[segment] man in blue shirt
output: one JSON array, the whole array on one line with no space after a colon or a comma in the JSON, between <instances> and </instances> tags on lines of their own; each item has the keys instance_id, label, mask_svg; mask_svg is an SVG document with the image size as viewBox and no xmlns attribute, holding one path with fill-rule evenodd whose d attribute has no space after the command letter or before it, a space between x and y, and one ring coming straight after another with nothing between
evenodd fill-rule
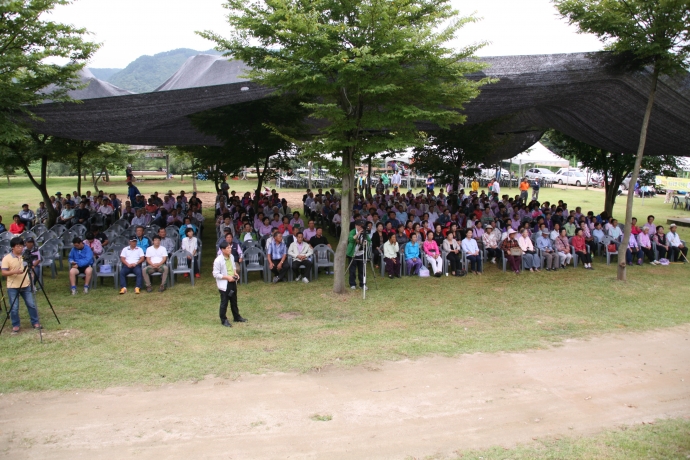
<instances>
[{"instance_id":1,"label":"man in blue shirt","mask_svg":"<svg viewBox=\"0 0 690 460\"><path fill-rule=\"evenodd\" d=\"M137 226L136 231L136 245L141 248L145 255L147 249L151 246L151 242L148 237L144 236L144 227L140 226Z\"/></svg>"},{"instance_id":2,"label":"man in blue shirt","mask_svg":"<svg viewBox=\"0 0 690 460\"><path fill-rule=\"evenodd\" d=\"M140 195L140 192L138 188L131 183L133 182L129 182L127 183L128 187L128 190L127 195L129 199L133 206L135 204L137 197L137 195Z\"/></svg>"},{"instance_id":3,"label":"man in blue shirt","mask_svg":"<svg viewBox=\"0 0 690 460\"><path fill-rule=\"evenodd\" d=\"M68 261L69 259L70 269L69 275L70 279L71 294L76 296L77 288L77 278L79 274L85 274L85 279L83 291L85 295L88 293L92 274L92 266L94 262L94 258L93 253L90 247L84 244L81 238L75 237L73 240L73 247L69 254Z\"/></svg>"},{"instance_id":4,"label":"man in blue shirt","mask_svg":"<svg viewBox=\"0 0 690 460\"><path fill-rule=\"evenodd\" d=\"M280 281L284 281L285 275L287 272L288 266L286 262L287 253L286 244L282 241L284 236L279 232L275 232L273 239L268 245L267 254L267 260L269 265L269 269L273 272L274 276L272 282L276 283Z\"/></svg>"},{"instance_id":5,"label":"man in blue shirt","mask_svg":"<svg viewBox=\"0 0 690 460\"><path fill-rule=\"evenodd\" d=\"M550 233L545 224L541 224L540 233L536 241L536 245L544 257L546 271L557 270L559 262L559 257L554 249L553 244L550 238Z\"/></svg>"}]
</instances>

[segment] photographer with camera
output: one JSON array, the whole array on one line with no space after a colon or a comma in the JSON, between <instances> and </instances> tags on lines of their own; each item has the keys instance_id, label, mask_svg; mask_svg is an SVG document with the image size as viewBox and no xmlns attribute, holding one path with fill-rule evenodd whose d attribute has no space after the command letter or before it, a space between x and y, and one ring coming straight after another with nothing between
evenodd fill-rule
<instances>
[{"instance_id":1,"label":"photographer with camera","mask_svg":"<svg viewBox=\"0 0 690 460\"><path fill-rule=\"evenodd\" d=\"M19 306L19 296L22 297L27 308L34 329L40 329L41 327L38 316L38 311L34 299L31 286L31 281L27 273L27 266L23 256L25 251L24 242L21 238L15 237L10 240L11 252L2 259L1 267L2 275L7 278L7 285L8 297L10 305L10 315L12 326L12 335L17 334L20 329Z\"/></svg>"},{"instance_id":2,"label":"photographer with camera","mask_svg":"<svg viewBox=\"0 0 690 460\"><path fill-rule=\"evenodd\" d=\"M246 322L247 320L240 315L237 304L237 282L240 278L235 269L235 262L232 253L232 245L226 241L222 241L219 246L221 252L214 261L212 274L216 281L220 296L220 301L219 314L222 325L226 327L233 327L226 317L228 302L230 303L234 322Z\"/></svg>"},{"instance_id":3,"label":"photographer with camera","mask_svg":"<svg viewBox=\"0 0 690 460\"><path fill-rule=\"evenodd\" d=\"M356 274L359 281L359 285L364 290L368 289L364 283L364 256L367 244L371 244L369 236L364 230L365 221L357 220L355 223L355 228L351 230L348 239L347 256L349 261L349 284L351 289L356 289Z\"/></svg>"}]
</instances>

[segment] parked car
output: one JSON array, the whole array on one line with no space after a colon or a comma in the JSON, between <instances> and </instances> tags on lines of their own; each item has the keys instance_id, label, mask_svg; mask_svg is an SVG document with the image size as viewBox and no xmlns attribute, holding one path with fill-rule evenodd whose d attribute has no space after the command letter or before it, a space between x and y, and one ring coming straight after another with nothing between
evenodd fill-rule
<instances>
[{"instance_id":1,"label":"parked car","mask_svg":"<svg viewBox=\"0 0 690 460\"><path fill-rule=\"evenodd\" d=\"M495 168L493 169L482 169L481 172L480 176L487 179L495 178L496 176L496 170ZM505 169L501 168L501 179L504 180L509 180L510 178L510 173Z\"/></svg>"},{"instance_id":2,"label":"parked car","mask_svg":"<svg viewBox=\"0 0 690 460\"><path fill-rule=\"evenodd\" d=\"M585 186L587 183L587 177L584 172L578 171L565 171L560 174L556 174L554 180L559 184L563 184L579 186ZM589 185L594 185L594 182L590 177L589 181Z\"/></svg>"},{"instance_id":3,"label":"parked car","mask_svg":"<svg viewBox=\"0 0 690 460\"><path fill-rule=\"evenodd\" d=\"M529 179L543 179L548 182L553 182L555 179L555 174L550 170L546 168L531 168L526 171L525 176Z\"/></svg>"}]
</instances>

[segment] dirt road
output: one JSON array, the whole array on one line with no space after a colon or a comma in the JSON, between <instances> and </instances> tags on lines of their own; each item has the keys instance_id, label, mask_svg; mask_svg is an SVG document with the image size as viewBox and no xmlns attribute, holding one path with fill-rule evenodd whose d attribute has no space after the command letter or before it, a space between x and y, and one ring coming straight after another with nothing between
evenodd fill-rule
<instances>
[{"instance_id":1,"label":"dirt road","mask_svg":"<svg viewBox=\"0 0 690 460\"><path fill-rule=\"evenodd\" d=\"M100 458L111 459L134 458L271 458L385 458L398 459L431 455L452 456L454 450L529 442L533 437L582 435L617 426L690 415L690 326L637 334L622 334L565 343L562 347L517 354L474 354L451 359L438 357L348 370L338 369L306 374L247 375L233 381L210 378L197 383L182 383L159 388L117 388L95 391L8 394L0 396L0 455L4 458Z\"/></svg>"}]
</instances>

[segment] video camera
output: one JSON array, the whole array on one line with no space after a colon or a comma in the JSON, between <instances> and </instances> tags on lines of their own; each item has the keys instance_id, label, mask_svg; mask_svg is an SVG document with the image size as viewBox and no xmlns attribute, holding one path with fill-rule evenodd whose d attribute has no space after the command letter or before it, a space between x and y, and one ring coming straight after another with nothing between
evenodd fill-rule
<instances>
[{"instance_id":1,"label":"video camera","mask_svg":"<svg viewBox=\"0 0 690 460\"><path fill-rule=\"evenodd\" d=\"M27 248L25 248L22 254L22 258L24 262L27 262L27 264L32 265L34 261L38 260L38 256L34 254L33 253L32 251Z\"/></svg>"}]
</instances>

